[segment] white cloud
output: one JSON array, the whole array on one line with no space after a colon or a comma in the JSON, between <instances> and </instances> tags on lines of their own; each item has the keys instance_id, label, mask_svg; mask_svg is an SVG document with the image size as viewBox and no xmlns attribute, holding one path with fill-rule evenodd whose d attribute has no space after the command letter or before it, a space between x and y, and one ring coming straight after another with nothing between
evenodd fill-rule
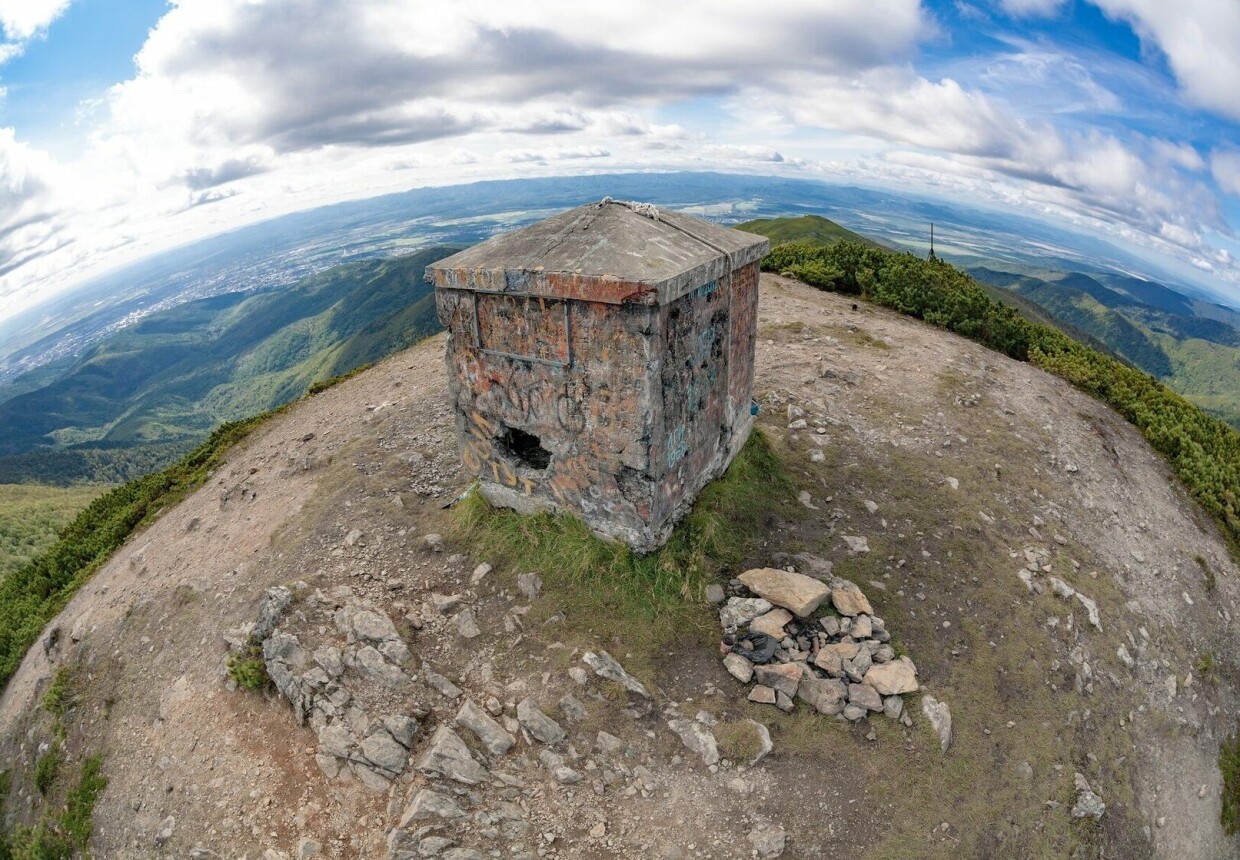
<instances>
[{"instance_id":1,"label":"white cloud","mask_svg":"<svg viewBox=\"0 0 1240 860\"><path fill-rule=\"evenodd\" d=\"M0 299L58 287L100 268L245 223L320 204L426 184L623 168L712 168L768 172L813 172L834 155L830 170L914 186L947 189L1139 237L1184 256L1218 261L1200 239L1201 225L1219 225L1218 206L1205 186L1206 162L1191 145L1090 131L1078 117L1125 109L1111 74L1045 46L1008 41L1015 49L981 70L962 67L929 80L909 64L936 26L919 0L786 0L761 6L705 0L637 0L615 5L563 0L420 2L415 0L175 0L137 56L136 77L113 87L101 103L83 104L78 121L90 130L86 156L60 166L0 134ZM1051 14L1062 4L1054 0L1004 0L1009 14ZM1224 188L1230 156L1215 154L1209 167ZM21 205L41 219L9 234ZM5 198L5 187L38 189L28 202ZM37 34L41 25L25 23L12 30ZM1096 0L1114 6L1141 0Z\"/></svg>"},{"instance_id":2,"label":"white cloud","mask_svg":"<svg viewBox=\"0 0 1240 860\"><path fill-rule=\"evenodd\" d=\"M26 41L43 32L57 18L61 15L70 4L70 0L0 0L0 24L7 39L14 42Z\"/></svg>"},{"instance_id":3,"label":"white cloud","mask_svg":"<svg viewBox=\"0 0 1240 860\"><path fill-rule=\"evenodd\" d=\"M1197 105L1233 119L1240 119L1240 14L1240 2L1227 0L1091 0L1112 18L1129 22L1143 41L1153 43L1165 54L1172 70L1189 98Z\"/></svg>"},{"instance_id":4,"label":"white cloud","mask_svg":"<svg viewBox=\"0 0 1240 860\"><path fill-rule=\"evenodd\" d=\"M1210 162L1211 172L1215 179L1223 190L1240 198L1240 150L1232 149L1221 149L1212 153Z\"/></svg>"},{"instance_id":5,"label":"white cloud","mask_svg":"<svg viewBox=\"0 0 1240 860\"><path fill-rule=\"evenodd\" d=\"M1010 15L1021 17L1044 16L1050 16L1058 13L1065 4L1066 0L999 0L999 6Z\"/></svg>"}]
</instances>

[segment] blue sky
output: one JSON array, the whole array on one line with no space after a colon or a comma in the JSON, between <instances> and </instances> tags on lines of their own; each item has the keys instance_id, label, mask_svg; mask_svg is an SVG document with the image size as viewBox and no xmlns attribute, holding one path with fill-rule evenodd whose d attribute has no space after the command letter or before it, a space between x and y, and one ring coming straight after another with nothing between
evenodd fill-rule
<instances>
[{"instance_id":1,"label":"blue sky","mask_svg":"<svg viewBox=\"0 0 1240 860\"><path fill-rule=\"evenodd\" d=\"M986 208L1015 211L1108 238L1240 302L1240 2L1229 0L776 0L761 4L700 0L632 0L612 5L548 0L500 3L486 0L0 0L0 318L127 261L220 231L307 207L417 186L492 178L623 170L710 169L809 177L919 191Z\"/></svg>"}]
</instances>

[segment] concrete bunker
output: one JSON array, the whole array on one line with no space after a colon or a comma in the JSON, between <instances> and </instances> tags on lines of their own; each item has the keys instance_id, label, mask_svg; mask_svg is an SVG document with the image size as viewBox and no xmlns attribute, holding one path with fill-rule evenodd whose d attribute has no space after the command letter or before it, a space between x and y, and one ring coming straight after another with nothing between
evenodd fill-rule
<instances>
[{"instance_id":1,"label":"concrete bunker","mask_svg":"<svg viewBox=\"0 0 1240 860\"><path fill-rule=\"evenodd\" d=\"M447 352L450 391L463 461L491 503L524 511L565 510L580 515L593 530L645 552L660 547L703 486L724 471L749 435L758 301L758 263L770 248L766 239L646 205L607 199L496 237L428 267L427 277L435 286L439 316L449 333Z\"/></svg>"}]
</instances>

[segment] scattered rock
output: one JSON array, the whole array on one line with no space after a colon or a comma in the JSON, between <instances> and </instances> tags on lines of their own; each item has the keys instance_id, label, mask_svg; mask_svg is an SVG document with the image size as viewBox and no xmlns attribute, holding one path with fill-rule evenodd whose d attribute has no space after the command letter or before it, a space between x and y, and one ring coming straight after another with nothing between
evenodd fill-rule
<instances>
[{"instance_id":1,"label":"scattered rock","mask_svg":"<svg viewBox=\"0 0 1240 860\"><path fill-rule=\"evenodd\" d=\"M472 639L481 635L481 631L477 623L475 614L473 609L467 608L456 615L454 620L459 634L464 638L468 639Z\"/></svg>"},{"instance_id":2,"label":"scattered rock","mask_svg":"<svg viewBox=\"0 0 1240 860\"><path fill-rule=\"evenodd\" d=\"M573 722L581 722L588 718L588 711L584 703L570 694L565 694L558 702L560 710L565 718Z\"/></svg>"},{"instance_id":3,"label":"scattered rock","mask_svg":"<svg viewBox=\"0 0 1240 860\"><path fill-rule=\"evenodd\" d=\"M517 705L517 717L520 724L536 739L545 744L552 745L562 742L567 736L564 730L557 722L546 715L531 698L526 698Z\"/></svg>"},{"instance_id":4,"label":"scattered rock","mask_svg":"<svg viewBox=\"0 0 1240 860\"><path fill-rule=\"evenodd\" d=\"M477 737L487 751L495 755L504 755L515 744L515 739L487 713L467 698L455 717L456 724L466 728Z\"/></svg>"},{"instance_id":5,"label":"scattered rock","mask_svg":"<svg viewBox=\"0 0 1240 860\"><path fill-rule=\"evenodd\" d=\"M782 664L760 665L754 666L754 679L759 685L772 688L791 697L796 695L802 676L802 664L786 663Z\"/></svg>"},{"instance_id":6,"label":"scattered rock","mask_svg":"<svg viewBox=\"0 0 1240 860\"><path fill-rule=\"evenodd\" d=\"M462 694L462 690L446 677L432 670L428 664L422 663L422 677L426 684L436 690L448 699L458 699Z\"/></svg>"},{"instance_id":7,"label":"scattered rock","mask_svg":"<svg viewBox=\"0 0 1240 860\"><path fill-rule=\"evenodd\" d=\"M767 704L775 704L776 700L775 689L761 685L755 685L751 690L748 696L748 700L756 703Z\"/></svg>"},{"instance_id":8,"label":"scattered rock","mask_svg":"<svg viewBox=\"0 0 1240 860\"><path fill-rule=\"evenodd\" d=\"M542 586L542 581L540 576L536 573L531 572L518 575L517 583L519 591L529 600L534 600L539 596Z\"/></svg>"},{"instance_id":9,"label":"scattered rock","mask_svg":"<svg viewBox=\"0 0 1240 860\"><path fill-rule=\"evenodd\" d=\"M689 750L699 755L707 766L716 765L719 761L719 755L715 738L712 732L705 726L698 722L684 719L673 719L668 722L668 726L680 739Z\"/></svg>"},{"instance_id":10,"label":"scattered rock","mask_svg":"<svg viewBox=\"0 0 1240 860\"><path fill-rule=\"evenodd\" d=\"M787 635L784 629L785 625L792 620L793 616L788 610L778 607L750 622L750 631L759 632L773 637L779 641Z\"/></svg>"},{"instance_id":11,"label":"scattered rock","mask_svg":"<svg viewBox=\"0 0 1240 860\"><path fill-rule=\"evenodd\" d=\"M722 585L716 583L712 583L705 588L705 596L706 601L712 604L720 604L724 602L726 595Z\"/></svg>"},{"instance_id":12,"label":"scattered rock","mask_svg":"<svg viewBox=\"0 0 1240 860\"><path fill-rule=\"evenodd\" d=\"M848 693L849 704L864 708L872 712L878 712L883 710L883 702L881 697L875 689L867 684L849 684Z\"/></svg>"},{"instance_id":13,"label":"scattered rock","mask_svg":"<svg viewBox=\"0 0 1240 860\"><path fill-rule=\"evenodd\" d=\"M1076 802L1071 812L1073 818L1091 817L1096 820L1100 819L1106 810L1105 804L1102 800L1091 788L1084 775L1078 772L1074 776L1075 787L1078 793Z\"/></svg>"},{"instance_id":14,"label":"scattered rock","mask_svg":"<svg viewBox=\"0 0 1240 860\"><path fill-rule=\"evenodd\" d=\"M863 536L842 535L842 537L849 550L850 554L858 554L871 552L868 543L868 538Z\"/></svg>"},{"instance_id":15,"label":"scattered rock","mask_svg":"<svg viewBox=\"0 0 1240 860\"><path fill-rule=\"evenodd\" d=\"M175 830L176 820L174 816L169 816L162 820L155 835L154 842L157 847L161 847L171 840Z\"/></svg>"},{"instance_id":16,"label":"scattered rock","mask_svg":"<svg viewBox=\"0 0 1240 860\"><path fill-rule=\"evenodd\" d=\"M582 774L565 764L565 757L548 749L543 749L539 755L539 760L552 774L553 778L560 784L573 784L579 782L584 778Z\"/></svg>"},{"instance_id":17,"label":"scattered rock","mask_svg":"<svg viewBox=\"0 0 1240 860\"><path fill-rule=\"evenodd\" d=\"M922 695L922 711L929 721L940 741L942 752L946 753L951 745L953 736L952 720L949 706L944 702L940 702L927 692Z\"/></svg>"},{"instance_id":18,"label":"scattered rock","mask_svg":"<svg viewBox=\"0 0 1240 860\"><path fill-rule=\"evenodd\" d=\"M873 610L867 598L857 585L848 580L836 578L831 582L831 601L837 612L846 616L856 616L862 614L873 615Z\"/></svg>"},{"instance_id":19,"label":"scattered rock","mask_svg":"<svg viewBox=\"0 0 1240 860\"><path fill-rule=\"evenodd\" d=\"M754 668L751 662L738 654L730 653L724 657L723 662L724 666L731 675L743 684L747 684L752 680L754 673Z\"/></svg>"},{"instance_id":20,"label":"scattered rock","mask_svg":"<svg viewBox=\"0 0 1240 860\"><path fill-rule=\"evenodd\" d=\"M582 660L599 676L620 684L629 691L646 698L650 698L650 693L637 679L632 676L612 657L605 651L601 651L597 654L587 651Z\"/></svg>"},{"instance_id":21,"label":"scattered rock","mask_svg":"<svg viewBox=\"0 0 1240 860\"><path fill-rule=\"evenodd\" d=\"M1027 761L1021 761L1016 767L1015 771L1018 777L1027 781L1032 779L1034 774L1031 764Z\"/></svg>"},{"instance_id":22,"label":"scattered rock","mask_svg":"<svg viewBox=\"0 0 1240 860\"><path fill-rule=\"evenodd\" d=\"M747 839L751 844L756 855L760 858L775 858L781 856L785 850L786 840L786 833L780 826L771 826L755 828L748 833Z\"/></svg>"},{"instance_id":23,"label":"scattered rock","mask_svg":"<svg viewBox=\"0 0 1240 860\"><path fill-rule=\"evenodd\" d=\"M424 787L417 792L400 819L399 826L404 829L413 823L432 819L452 820L464 818L468 813L454 800L449 796Z\"/></svg>"},{"instance_id":24,"label":"scattered rock","mask_svg":"<svg viewBox=\"0 0 1240 860\"><path fill-rule=\"evenodd\" d=\"M787 609L800 618L805 618L812 614L831 593L831 589L820 581L804 575L773 568L758 568L746 571L738 577L747 588L772 604Z\"/></svg>"},{"instance_id":25,"label":"scattered rock","mask_svg":"<svg viewBox=\"0 0 1240 860\"><path fill-rule=\"evenodd\" d=\"M474 759L468 748L461 739L449 726L443 725L438 728L432 737L429 748L418 763L418 770L429 775L440 776L468 785L474 785L486 779L489 772Z\"/></svg>"},{"instance_id":26,"label":"scattered rock","mask_svg":"<svg viewBox=\"0 0 1240 860\"><path fill-rule=\"evenodd\" d=\"M472 585L476 585L491 573L493 569L492 565L488 563L480 563L474 570L471 575L470 581Z\"/></svg>"},{"instance_id":27,"label":"scattered rock","mask_svg":"<svg viewBox=\"0 0 1240 860\"><path fill-rule=\"evenodd\" d=\"M747 598L733 597L728 599L726 604L719 610L720 624L726 630L732 630L750 623L753 619L770 611L773 607L771 603L761 598Z\"/></svg>"},{"instance_id":28,"label":"scattered rock","mask_svg":"<svg viewBox=\"0 0 1240 860\"><path fill-rule=\"evenodd\" d=\"M444 551L445 546L443 536L437 533L431 533L424 536L423 542L426 547L434 552L440 553Z\"/></svg>"}]
</instances>

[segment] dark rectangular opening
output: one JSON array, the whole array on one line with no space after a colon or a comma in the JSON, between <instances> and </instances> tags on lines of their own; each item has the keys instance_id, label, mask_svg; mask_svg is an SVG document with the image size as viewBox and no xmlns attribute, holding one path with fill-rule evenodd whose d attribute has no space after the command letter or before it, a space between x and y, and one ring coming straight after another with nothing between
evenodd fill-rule
<instances>
[{"instance_id":1,"label":"dark rectangular opening","mask_svg":"<svg viewBox=\"0 0 1240 860\"><path fill-rule=\"evenodd\" d=\"M501 447L506 453L515 458L522 464L534 469L543 470L549 466L551 458L551 453L541 445L539 437L516 428L506 428L497 440Z\"/></svg>"}]
</instances>

